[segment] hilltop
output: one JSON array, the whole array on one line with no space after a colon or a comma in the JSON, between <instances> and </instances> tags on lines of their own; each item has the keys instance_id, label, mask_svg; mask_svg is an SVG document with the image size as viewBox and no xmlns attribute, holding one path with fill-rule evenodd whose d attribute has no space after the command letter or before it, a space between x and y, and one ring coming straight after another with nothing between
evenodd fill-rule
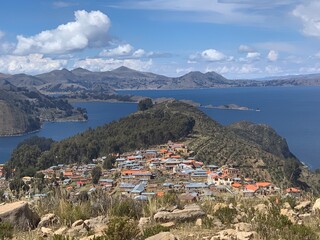
<instances>
[{"instance_id":1,"label":"hilltop","mask_svg":"<svg viewBox=\"0 0 320 240\"><path fill-rule=\"evenodd\" d=\"M202 73L198 71L191 72L179 77L169 77L148 72L137 71L126 67L120 67L111 71L99 72L92 72L86 69L78 68L70 71L66 69L57 70L33 76L24 74L8 75L1 74L0 79L5 80L18 87L34 87L43 93L70 93L90 91L96 91L114 94L116 90L140 90L163 89L187 89L210 88L243 87L289 86L320 86L320 78L318 74L280 77L276 77L265 80L230 80L215 72Z\"/></svg>"},{"instance_id":2,"label":"hilltop","mask_svg":"<svg viewBox=\"0 0 320 240\"><path fill-rule=\"evenodd\" d=\"M245 174L259 180L272 181L284 186L298 186L304 189L312 187L317 191L317 186L310 184L309 179L316 181L317 177L306 169L295 156L291 153L285 140L272 129L265 125L260 125L244 122L225 127L210 118L198 109L182 102L176 101L168 101L156 105L152 108L145 111L140 111L119 120L74 136L53 144L48 151L41 153L41 151L30 146L23 146L15 150L11 159L7 164L9 169L16 168L16 174L24 175L25 166L33 167L37 170L46 168L58 164L85 163L96 157L116 153L120 153L165 143L169 140L180 141L187 143L197 160L208 164L227 165L237 167ZM27 153L31 156L27 160L27 164L19 156Z\"/></svg>"}]
</instances>

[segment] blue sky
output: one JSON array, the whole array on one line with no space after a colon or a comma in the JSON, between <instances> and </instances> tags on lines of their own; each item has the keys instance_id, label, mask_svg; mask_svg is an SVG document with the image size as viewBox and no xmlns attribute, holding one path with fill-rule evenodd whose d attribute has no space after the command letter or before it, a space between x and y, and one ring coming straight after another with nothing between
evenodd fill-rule
<instances>
[{"instance_id":1,"label":"blue sky","mask_svg":"<svg viewBox=\"0 0 320 240\"><path fill-rule=\"evenodd\" d=\"M36 74L63 68L71 69L82 67L94 71L108 71L123 65L137 70L153 72L170 76L179 76L191 71L215 71L229 78L238 79L294 74L320 73L320 1L316 0L154 0L80 0L60 1L38 0L27 1L23 0L1 1L0 14L0 72L13 74L18 73Z\"/></svg>"}]
</instances>

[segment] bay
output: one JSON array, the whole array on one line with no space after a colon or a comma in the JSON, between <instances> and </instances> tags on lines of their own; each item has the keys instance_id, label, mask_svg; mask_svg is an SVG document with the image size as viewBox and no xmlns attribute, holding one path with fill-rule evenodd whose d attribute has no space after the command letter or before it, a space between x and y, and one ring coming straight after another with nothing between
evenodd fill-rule
<instances>
[{"instance_id":1,"label":"bay","mask_svg":"<svg viewBox=\"0 0 320 240\"><path fill-rule=\"evenodd\" d=\"M22 136L0 137L0 163L3 163L9 159L14 148L22 141L27 138L34 136L39 136L44 137L51 138L55 140L60 140L72 136L76 134L84 131L90 128L94 128L118 119L136 111L138 105L131 103L118 103L96 102L84 102L72 104L76 107L86 108L88 112L89 119L85 122L48 122L44 123L41 129L37 132L31 134L27 134Z\"/></svg>"},{"instance_id":2,"label":"bay","mask_svg":"<svg viewBox=\"0 0 320 240\"><path fill-rule=\"evenodd\" d=\"M245 120L256 123L269 125L275 129L282 137L286 138L290 149L299 159L305 163L312 169L320 168L320 87L269 87L267 88L236 88L214 89L186 90L163 90L159 91L155 90L141 91L120 91L119 93L131 94L155 98L162 97L170 97L178 99L186 99L195 101L204 105L216 105L235 104L255 109L259 108L262 111L250 111L228 110L200 108L211 117L222 124L227 125L238 121Z\"/></svg>"}]
</instances>

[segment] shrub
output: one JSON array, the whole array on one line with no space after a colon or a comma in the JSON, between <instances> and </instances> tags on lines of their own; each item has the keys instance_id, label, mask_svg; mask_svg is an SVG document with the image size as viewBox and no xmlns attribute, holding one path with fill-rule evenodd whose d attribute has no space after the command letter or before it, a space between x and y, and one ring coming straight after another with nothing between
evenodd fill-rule
<instances>
[{"instance_id":1,"label":"shrub","mask_svg":"<svg viewBox=\"0 0 320 240\"><path fill-rule=\"evenodd\" d=\"M152 226L145 229L143 233L143 238L147 238L151 236L153 236L161 232L166 232L171 230L167 227L165 227L159 224L156 225Z\"/></svg>"},{"instance_id":2,"label":"shrub","mask_svg":"<svg viewBox=\"0 0 320 240\"><path fill-rule=\"evenodd\" d=\"M7 222L0 222L0 238L1 240L3 239L12 238L13 236L13 227L11 223Z\"/></svg>"},{"instance_id":3,"label":"shrub","mask_svg":"<svg viewBox=\"0 0 320 240\"><path fill-rule=\"evenodd\" d=\"M108 223L107 228L104 232L103 240L119 240L138 239L139 234L140 236L140 231L138 227L137 222L127 217L112 217Z\"/></svg>"},{"instance_id":4,"label":"shrub","mask_svg":"<svg viewBox=\"0 0 320 240\"><path fill-rule=\"evenodd\" d=\"M231 224L233 220L237 213L237 211L228 207L222 207L224 208L220 208L213 214L224 224Z\"/></svg>"},{"instance_id":5,"label":"shrub","mask_svg":"<svg viewBox=\"0 0 320 240\"><path fill-rule=\"evenodd\" d=\"M143 209L142 204L139 202L134 201L134 200L129 198L125 199L117 198L119 199L114 199L114 201L112 205L111 204L110 215L118 217L127 217L135 219L140 219L138 218L142 217Z\"/></svg>"}]
</instances>

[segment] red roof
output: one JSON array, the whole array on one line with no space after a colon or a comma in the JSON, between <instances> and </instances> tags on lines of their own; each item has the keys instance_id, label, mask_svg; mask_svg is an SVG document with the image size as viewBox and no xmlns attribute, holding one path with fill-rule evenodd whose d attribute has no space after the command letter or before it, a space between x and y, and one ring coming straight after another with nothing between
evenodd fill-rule
<instances>
[{"instance_id":1,"label":"red roof","mask_svg":"<svg viewBox=\"0 0 320 240\"><path fill-rule=\"evenodd\" d=\"M301 191L299 189L295 188L289 188L285 190L287 193L298 193Z\"/></svg>"},{"instance_id":2,"label":"red roof","mask_svg":"<svg viewBox=\"0 0 320 240\"><path fill-rule=\"evenodd\" d=\"M249 184L245 185L246 190L254 191L254 192L258 190L258 187L254 184Z\"/></svg>"},{"instance_id":3,"label":"red roof","mask_svg":"<svg viewBox=\"0 0 320 240\"><path fill-rule=\"evenodd\" d=\"M232 183L232 187L236 188L240 188L242 185L239 183Z\"/></svg>"},{"instance_id":4,"label":"red roof","mask_svg":"<svg viewBox=\"0 0 320 240\"><path fill-rule=\"evenodd\" d=\"M271 183L269 182L256 182L256 186L261 187L267 187L271 185Z\"/></svg>"}]
</instances>

